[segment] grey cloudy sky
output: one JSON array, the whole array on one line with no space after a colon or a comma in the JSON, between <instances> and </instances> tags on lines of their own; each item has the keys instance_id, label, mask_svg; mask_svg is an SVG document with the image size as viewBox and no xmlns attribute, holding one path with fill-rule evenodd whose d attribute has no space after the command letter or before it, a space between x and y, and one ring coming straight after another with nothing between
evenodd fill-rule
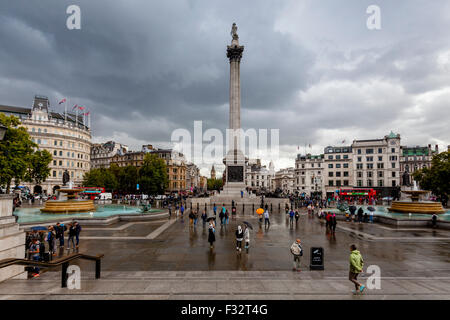
<instances>
[{"instance_id":1,"label":"grey cloudy sky","mask_svg":"<svg viewBox=\"0 0 450 320\"><path fill-rule=\"evenodd\" d=\"M204 120L203 127L225 129L228 124L228 88L229 66L226 56L226 46L231 41L230 32L232 22L236 21L241 44L245 46L241 67L242 127L247 128L280 128L281 157L275 167L293 166L296 152L304 153L306 143L313 146L307 152L320 153L326 145L339 145L344 138L349 145L353 139L380 138L392 131L402 134L402 145L438 144L442 150L450 144L450 37L450 1L385 0L283 0L265 1L174 0L166 1L132 0L39 0L1 0L0 8L0 104L30 107L34 94L48 95L56 110L59 99L66 97L71 105L78 104L88 107L92 114L92 128L95 143L112 139L127 144L135 150L145 143L164 146L170 142L171 132L177 128L193 129L193 120ZM82 30L67 30L66 25L66 8L73 3L81 7ZM381 30L371 31L366 28L367 8L371 3L381 7Z\"/></svg>"}]
</instances>

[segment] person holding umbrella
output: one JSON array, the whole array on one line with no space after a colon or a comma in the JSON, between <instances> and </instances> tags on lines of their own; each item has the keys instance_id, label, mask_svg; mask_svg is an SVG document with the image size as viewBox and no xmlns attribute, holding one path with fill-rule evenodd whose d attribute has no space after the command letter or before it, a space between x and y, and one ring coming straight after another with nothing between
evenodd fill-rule
<instances>
[{"instance_id":1,"label":"person holding umbrella","mask_svg":"<svg viewBox=\"0 0 450 320\"><path fill-rule=\"evenodd\" d=\"M263 220L263 216L264 210L263 208L258 208L256 211L257 215L258 213L259 219L260 224L262 224Z\"/></svg>"},{"instance_id":2,"label":"person holding umbrella","mask_svg":"<svg viewBox=\"0 0 450 320\"><path fill-rule=\"evenodd\" d=\"M356 210L356 206L352 205L349 207L350 215L350 219L353 223L353 218L355 214Z\"/></svg>"},{"instance_id":3,"label":"person holding umbrella","mask_svg":"<svg viewBox=\"0 0 450 320\"><path fill-rule=\"evenodd\" d=\"M369 210L369 219L370 223L373 223L373 217L375 209L376 208L370 207L366 208Z\"/></svg>"}]
</instances>

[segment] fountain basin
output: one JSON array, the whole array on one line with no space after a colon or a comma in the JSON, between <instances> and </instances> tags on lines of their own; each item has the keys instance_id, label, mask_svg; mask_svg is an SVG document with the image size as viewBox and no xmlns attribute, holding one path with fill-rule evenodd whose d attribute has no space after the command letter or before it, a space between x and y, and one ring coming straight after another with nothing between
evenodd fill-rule
<instances>
[{"instance_id":1,"label":"fountain basin","mask_svg":"<svg viewBox=\"0 0 450 320\"><path fill-rule=\"evenodd\" d=\"M432 214L443 214L445 211L441 203L440 202L422 201L393 201L391 207L387 209L391 212L406 213Z\"/></svg>"},{"instance_id":2,"label":"fountain basin","mask_svg":"<svg viewBox=\"0 0 450 320\"><path fill-rule=\"evenodd\" d=\"M71 213L87 212L91 211L95 211L94 201L90 200L48 200L45 204L44 208L40 209L41 212L46 213L60 214Z\"/></svg>"}]
</instances>

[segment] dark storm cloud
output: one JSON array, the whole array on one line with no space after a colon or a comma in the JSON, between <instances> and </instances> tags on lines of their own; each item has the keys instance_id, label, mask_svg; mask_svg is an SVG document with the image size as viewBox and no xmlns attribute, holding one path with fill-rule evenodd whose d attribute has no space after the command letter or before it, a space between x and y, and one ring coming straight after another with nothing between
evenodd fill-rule
<instances>
[{"instance_id":1,"label":"dark storm cloud","mask_svg":"<svg viewBox=\"0 0 450 320\"><path fill-rule=\"evenodd\" d=\"M373 1L314 1L189 1L99 0L79 1L43 0L39 1L5 0L0 3L0 104L30 105L34 93L48 95L56 109L58 98L67 97L71 104L85 105L91 110L94 136L100 139L117 138L135 148L143 142L168 142L175 127L192 130L193 120L204 120L204 128L225 129L228 124L228 94L229 66L226 56L226 45L230 43L231 22L237 22L241 45L245 46L241 67L242 125L246 128L280 128L280 141L285 152L292 151L292 160L299 144L311 143L317 146L315 151L344 137L349 139L377 137L394 128L416 144L449 143L448 116L433 118L426 111L428 107L438 114L449 108L445 101L449 86L450 47L443 31L450 27L448 17L449 4L444 1L376 1L382 10L382 31L370 31L364 26L367 16L365 10ZM80 5L82 15L82 30L66 29L66 7L72 4ZM415 110L416 117L428 117L433 124L401 123L412 113L407 110ZM414 133L420 128L431 133L424 135ZM445 90L442 94L426 94L437 90Z\"/></svg>"}]
</instances>

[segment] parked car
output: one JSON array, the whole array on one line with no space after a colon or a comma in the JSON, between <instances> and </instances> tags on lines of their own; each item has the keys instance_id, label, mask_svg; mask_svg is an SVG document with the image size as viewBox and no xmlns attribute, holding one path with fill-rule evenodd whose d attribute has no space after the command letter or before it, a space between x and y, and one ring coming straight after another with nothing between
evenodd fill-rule
<instances>
[{"instance_id":1,"label":"parked car","mask_svg":"<svg viewBox=\"0 0 450 320\"><path fill-rule=\"evenodd\" d=\"M100 200L112 200L112 194L110 193L101 193L99 197Z\"/></svg>"}]
</instances>

